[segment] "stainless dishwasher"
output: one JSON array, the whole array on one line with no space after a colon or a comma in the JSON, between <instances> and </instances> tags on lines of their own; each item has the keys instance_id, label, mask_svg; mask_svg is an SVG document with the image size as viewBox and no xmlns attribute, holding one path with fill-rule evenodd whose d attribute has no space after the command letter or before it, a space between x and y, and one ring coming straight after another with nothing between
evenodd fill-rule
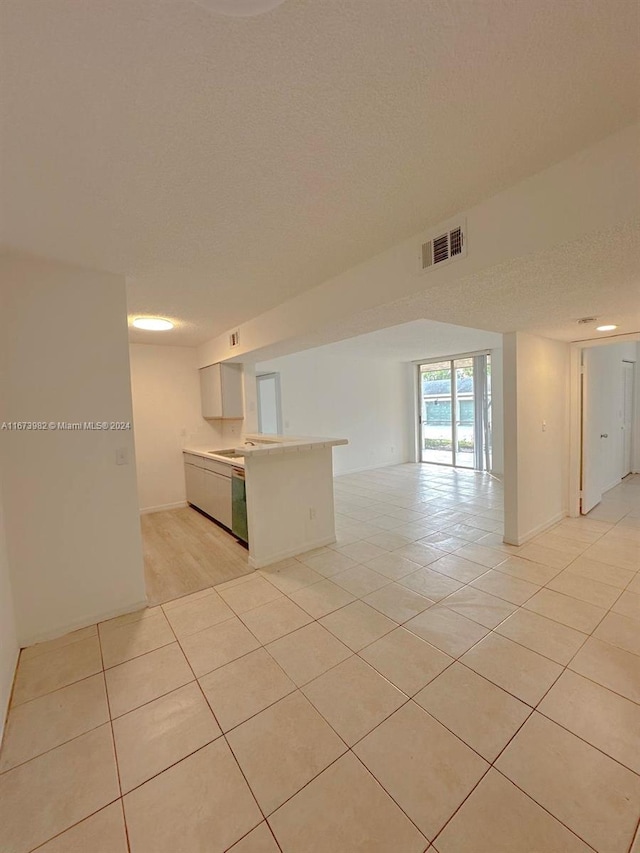
<instances>
[{"instance_id":1,"label":"stainless dishwasher","mask_svg":"<svg viewBox=\"0 0 640 853\"><path fill-rule=\"evenodd\" d=\"M247 511L245 470L234 466L232 469L232 531L237 538L244 543L248 545L248 534Z\"/></svg>"}]
</instances>

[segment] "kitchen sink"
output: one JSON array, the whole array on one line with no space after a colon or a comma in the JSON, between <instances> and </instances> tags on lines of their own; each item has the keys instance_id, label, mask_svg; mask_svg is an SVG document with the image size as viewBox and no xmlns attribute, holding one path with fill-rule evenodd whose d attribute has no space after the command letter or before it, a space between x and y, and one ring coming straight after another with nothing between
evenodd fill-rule
<instances>
[{"instance_id":1,"label":"kitchen sink","mask_svg":"<svg viewBox=\"0 0 640 853\"><path fill-rule=\"evenodd\" d=\"M243 458L242 454L237 453L235 449L225 449L221 450L212 450L207 452L213 455L220 456L228 458Z\"/></svg>"}]
</instances>

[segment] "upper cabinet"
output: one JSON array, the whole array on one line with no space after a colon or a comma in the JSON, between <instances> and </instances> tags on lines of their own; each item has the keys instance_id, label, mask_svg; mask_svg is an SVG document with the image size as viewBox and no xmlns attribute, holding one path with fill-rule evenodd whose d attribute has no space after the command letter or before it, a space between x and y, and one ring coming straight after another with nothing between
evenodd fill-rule
<instances>
[{"instance_id":1,"label":"upper cabinet","mask_svg":"<svg viewBox=\"0 0 640 853\"><path fill-rule=\"evenodd\" d=\"M242 364L232 363L218 363L200 369L202 417L212 419L240 419L244 418L243 393L243 369Z\"/></svg>"}]
</instances>

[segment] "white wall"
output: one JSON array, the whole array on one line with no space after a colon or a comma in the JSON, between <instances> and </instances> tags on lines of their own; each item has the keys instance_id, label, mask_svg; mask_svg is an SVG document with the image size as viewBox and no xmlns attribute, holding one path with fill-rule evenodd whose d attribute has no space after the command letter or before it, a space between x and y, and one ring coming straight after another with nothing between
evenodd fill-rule
<instances>
[{"instance_id":1,"label":"white wall","mask_svg":"<svg viewBox=\"0 0 640 853\"><path fill-rule=\"evenodd\" d=\"M349 446L334 448L334 474L340 474L416 460L417 389L415 364L387 359L347 356L343 352L333 354L334 345L323 347L256 364L256 373L278 372L281 377L284 434L293 435L321 435L349 438ZM493 389L493 414L492 473L503 474L503 426L502 349L493 349L492 355Z\"/></svg>"},{"instance_id":2,"label":"white wall","mask_svg":"<svg viewBox=\"0 0 640 853\"><path fill-rule=\"evenodd\" d=\"M503 360L504 386L505 540L512 544L521 544L568 513L570 345L565 343L523 333L512 333L504 336Z\"/></svg>"},{"instance_id":3,"label":"white wall","mask_svg":"<svg viewBox=\"0 0 640 853\"><path fill-rule=\"evenodd\" d=\"M307 351L256 365L256 373L279 372L281 379L283 426L285 434L345 438L349 440L348 446L334 448L334 474L340 474L404 462L412 459L413 425L410 414L413 410L413 383L414 365L393 361L331 355L329 347Z\"/></svg>"},{"instance_id":4,"label":"white wall","mask_svg":"<svg viewBox=\"0 0 640 853\"><path fill-rule=\"evenodd\" d=\"M635 342L628 342L589 348L589 370L588 387L592 398L589 408L597 419L597 423L592 425L594 434L605 434L609 437L598 442L592 452L598 456L591 461L588 470L594 472L597 478L596 489L600 494L620 483L623 451L623 434L622 429L623 401L622 360L636 362L638 346Z\"/></svg>"},{"instance_id":5,"label":"white wall","mask_svg":"<svg viewBox=\"0 0 640 853\"><path fill-rule=\"evenodd\" d=\"M136 488L133 431L0 431L0 453L7 547L19 642L23 646L143 605L146 600ZM125 285L123 277L86 270L36 258L7 255L0 260L1 302L0 364L3 375L3 418L10 421L77 422L132 422ZM128 464L116 465L116 450L121 449L128 458Z\"/></svg>"},{"instance_id":6,"label":"white wall","mask_svg":"<svg viewBox=\"0 0 640 853\"><path fill-rule=\"evenodd\" d=\"M634 426L632 451L633 459L633 473L640 473L640 341L636 343L636 356L634 400L634 415L635 421Z\"/></svg>"},{"instance_id":7,"label":"white wall","mask_svg":"<svg viewBox=\"0 0 640 853\"><path fill-rule=\"evenodd\" d=\"M19 649L18 637L6 542L5 524L2 497L2 473L0 468L0 739L1 739L12 687ZM0 422L5 422L7 415L6 403L7 393L5 386L7 378L5 371L0 369ZM3 331L3 312L0 312L0 336ZM0 288L0 309L3 305L2 292ZM0 430L0 442L2 433Z\"/></svg>"},{"instance_id":8,"label":"white wall","mask_svg":"<svg viewBox=\"0 0 640 853\"><path fill-rule=\"evenodd\" d=\"M340 448L322 447L290 453L249 456L245 460L247 484L247 510L250 547L249 564L256 569L304 552L335 542L335 522L332 465L332 453Z\"/></svg>"},{"instance_id":9,"label":"white wall","mask_svg":"<svg viewBox=\"0 0 640 853\"><path fill-rule=\"evenodd\" d=\"M19 650L15 620L13 600L6 547L3 511L0 497L0 742L1 740L12 687L14 674Z\"/></svg>"},{"instance_id":10,"label":"white wall","mask_svg":"<svg viewBox=\"0 0 640 853\"><path fill-rule=\"evenodd\" d=\"M137 344L130 344L131 377L137 470L138 493L140 510L146 512L172 508L186 503L182 448L186 445L205 445L210 443L212 448L220 448L226 439L232 445L239 443L242 421L222 422L208 421L202 418L197 353L196 348Z\"/></svg>"}]
</instances>

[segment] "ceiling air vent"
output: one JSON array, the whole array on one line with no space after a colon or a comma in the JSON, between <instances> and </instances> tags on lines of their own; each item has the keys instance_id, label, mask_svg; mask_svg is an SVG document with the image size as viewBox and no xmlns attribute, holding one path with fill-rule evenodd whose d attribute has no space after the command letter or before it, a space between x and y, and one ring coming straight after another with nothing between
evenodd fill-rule
<instances>
[{"instance_id":1,"label":"ceiling air vent","mask_svg":"<svg viewBox=\"0 0 640 853\"><path fill-rule=\"evenodd\" d=\"M455 226L440 230L430 239L421 244L421 269L425 270L436 265L444 263L466 255L465 234L464 224L456 224Z\"/></svg>"},{"instance_id":2,"label":"ceiling air vent","mask_svg":"<svg viewBox=\"0 0 640 853\"><path fill-rule=\"evenodd\" d=\"M230 334L229 339L229 343L231 348L237 347L239 344L239 329Z\"/></svg>"}]
</instances>

